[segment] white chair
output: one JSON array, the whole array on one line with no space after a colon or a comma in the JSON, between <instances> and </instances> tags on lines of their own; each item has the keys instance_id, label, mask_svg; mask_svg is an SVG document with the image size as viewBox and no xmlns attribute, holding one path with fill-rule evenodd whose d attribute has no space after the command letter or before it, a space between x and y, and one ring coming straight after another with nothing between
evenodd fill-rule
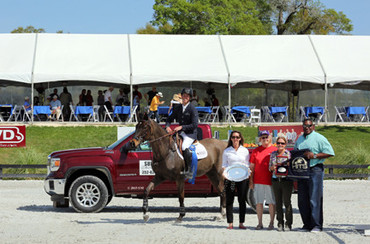
<instances>
[{"instance_id":1,"label":"white chair","mask_svg":"<svg viewBox=\"0 0 370 244\"><path fill-rule=\"evenodd\" d=\"M270 110L268 106L263 106L261 107L262 113L262 121L265 122L275 122L275 121L272 115L271 114Z\"/></svg>"},{"instance_id":2,"label":"white chair","mask_svg":"<svg viewBox=\"0 0 370 244\"><path fill-rule=\"evenodd\" d=\"M93 108L93 121L95 122L99 122L99 111L100 105L94 105Z\"/></svg>"},{"instance_id":3,"label":"white chair","mask_svg":"<svg viewBox=\"0 0 370 244\"><path fill-rule=\"evenodd\" d=\"M303 120L308 118L305 113L304 107L302 106L300 106L300 120L303 121Z\"/></svg>"},{"instance_id":4,"label":"white chair","mask_svg":"<svg viewBox=\"0 0 370 244\"><path fill-rule=\"evenodd\" d=\"M235 118L231 112L231 108L230 110L229 106L224 106L226 113L226 122L230 122L228 121L236 123L236 119Z\"/></svg>"},{"instance_id":5,"label":"white chair","mask_svg":"<svg viewBox=\"0 0 370 244\"><path fill-rule=\"evenodd\" d=\"M321 122L325 120L325 116L324 118L325 112L325 107L324 109L324 113L320 114L322 113L318 113L317 122Z\"/></svg>"},{"instance_id":6,"label":"white chair","mask_svg":"<svg viewBox=\"0 0 370 244\"><path fill-rule=\"evenodd\" d=\"M106 106L107 105L104 105L105 113L104 118L104 122L106 122L107 116L111 122L114 122L114 113L113 115L114 108L112 105L112 109L113 111L110 111L108 109Z\"/></svg>"},{"instance_id":7,"label":"white chair","mask_svg":"<svg viewBox=\"0 0 370 244\"><path fill-rule=\"evenodd\" d=\"M289 106L285 106L286 110L286 111L285 115L283 112L283 116L280 122L283 122L285 119L285 122L289 122Z\"/></svg>"},{"instance_id":8,"label":"white chair","mask_svg":"<svg viewBox=\"0 0 370 244\"><path fill-rule=\"evenodd\" d=\"M24 110L23 119L22 117L23 122L29 121L33 120L31 118L31 113L28 113L25 108L26 107L22 106L23 112ZM31 109L30 111L32 111Z\"/></svg>"},{"instance_id":9,"label":"white chair","mask_svg":"<svg viewBox=\"0 0 370 244\"><path fill-rule=\"evenodd\" d=\"M368 105L365 109L365 114L362 118L361 121L365 121L364 120L368 122L369 122L369 107Z\"/></svg>"},{"instance_id":10,"label":"white chair","mask_svg":"<svg viewBox=\"0 0 370 244\"><path fill-rule=\"evenodd\" d=\"M207 123L208 122L210 122L214 123L215 121L219 121L219 111L220 107L218 106L214 106L211 108L212 110L211 114L209 114Z\"/></svg>"},{"instance_id":11,"label":"white chair","mask_svg":"<svg viewBox=\"0 0 370 244\"><path fill-rule=\"evenodd\" d=\"M345 108L342 106L334 106L335 110L336 110L335 121L336 122L346 122L350 121L348 117L347 118L347 114Z\"/></svg>"},{"instance_id":12,"label":"white chair","mask_svg":"<svg viewBox=\"0 0 370 244\"><path fill-rule=\"evenodd\" d=\"M261 111L260 109L256 109L254 108L250 110L251 112L250 118L249 121L250 124L257 123L257 124L261 123Z\"/></svg>"},{"instance_id":13,"label":"white chair","mask_svg":"<svg viewBox=\"0 0 370 244\"><path fill-rule=\"evenodd\" d=\"M12 110L11 114L8 119L7 122L9 122L13 120L16 121L18 121L18 118L21 116L22 112L22 107L17 105L16 104Z\"/></svg>"},{"instance_id":14,"label":"white chair","mask_svg":"<svg viewBox=\"0 0 370 244\"><path fill-rule=\"evenodd\" d=\"M138 106L135 106L133 107L128 120L127 122L129 123L134 122L138 122L138 120L136 112Z\"/></svg>"},{"instance_id":15,"label":"white chair","mask_svg":"<svg viewBox=\"0 0 370 244\"><path fill-rule=\"evenodd\" d=\"M79 120L75 113L75 110L73 105L70 105L70 108L71 112L69 121L73 121L74 120L78 122Z\"/></svg>"}]
</instances>

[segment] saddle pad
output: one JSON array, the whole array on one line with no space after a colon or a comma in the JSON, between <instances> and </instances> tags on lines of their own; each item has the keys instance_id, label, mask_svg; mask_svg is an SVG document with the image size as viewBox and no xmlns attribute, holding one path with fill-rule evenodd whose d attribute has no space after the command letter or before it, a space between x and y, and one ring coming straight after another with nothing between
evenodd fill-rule
<instances>
[{"instance_id":1,"label":"saddle pad","mask_svg":"<svg viewBox=\"0 0 370 244\"><path fill-rule=\"evenodd\" d=\"M206 149L203 145L198 142L193 144L191 144L195 146L195 149L198 161L200 159L206 158L208 155L208 153ZM183 159L184 159L177 146L176 144L176 146L177 152L180 158Z\"/></svg>"},{"instance_id":2,"label":"saddle pad","mask_svg":"<svg viewBox=\"0 0 370 244\"><path fill-rule=\"evenodd\" d=\"M198 160L201 159L206 158L208 155L208 153L206 149L203 145L198 142L193 144L195 146L195 150Z\"/></svg>"}]
</instances>

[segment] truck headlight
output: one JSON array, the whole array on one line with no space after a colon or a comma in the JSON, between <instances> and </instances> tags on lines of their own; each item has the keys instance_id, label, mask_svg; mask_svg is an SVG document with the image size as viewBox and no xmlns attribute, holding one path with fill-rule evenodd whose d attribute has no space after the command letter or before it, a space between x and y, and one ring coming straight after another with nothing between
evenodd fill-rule
<instances>
[{"instance_id":1,"label":"truck headlight","mask_svg":"<svg viewBox=\"0 0 370 244\"><path fill-rule=\"evenodd\" d=\"M50 171L57 171L59 169L60 165L60 158L50 158L49 161L49 167Z\"/></svg>"}]
</instances>

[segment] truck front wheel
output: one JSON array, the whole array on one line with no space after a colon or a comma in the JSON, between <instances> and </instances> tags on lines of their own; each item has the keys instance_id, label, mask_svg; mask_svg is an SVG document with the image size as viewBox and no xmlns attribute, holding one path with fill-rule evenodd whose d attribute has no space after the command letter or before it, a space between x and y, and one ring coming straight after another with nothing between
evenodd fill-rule
<instances>
[{"instance_id":1,"label":"truck front wheel","mask_svg":"<svg viewBox=\"0 0 370 244\"><path fill-rule=\"evenodd\" d=\"M69 191L69 196L70 202L73 208L78 212L90 213L91 212L98 212L102 210L107 204L108 200L108 190L106 186L102 180L95 176L88 175L86 176L82 176L76 179L72 184Z\"/></svg>"}]
</instances>

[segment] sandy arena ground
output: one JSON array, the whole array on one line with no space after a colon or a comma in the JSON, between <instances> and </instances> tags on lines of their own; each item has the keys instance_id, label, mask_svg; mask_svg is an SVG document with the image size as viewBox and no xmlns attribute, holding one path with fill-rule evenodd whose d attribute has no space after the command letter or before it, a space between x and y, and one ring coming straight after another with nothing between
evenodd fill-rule
<instances>
[{"instance_id":1,"label":"sandy arena ground","mask_svg":"<svg viewBox=\"0 0 370 244\"><path fill-rule=\"evenodd\" d=\"M297 230L302 224L297 206L297 194L292 195L294 214L293 232L283 232L263 230L258 231L253 229L257 224L257 215L248 208L246 219L247 230L226 230L226 220L213 220L217 215L219 198L186 198L187 214L181 223L175 223L175 219L178 215L178 201L174 198L149 200L150 212L150 219L147 223L143 223L141 209L142 201L137 199L113 198L112 202L100 213L90 214L76 213L71 207L64 209L54 209L48 195L43 191L43 181L0 181L0 243L7 243L285 243L295 243L299 242L312 243L370 243L370 236L365 236L363 231L357 230L359 225L370 227L370 181L362 180L348 180L344 181L325 181L324 198L324 231L320 233L313 233L301 232ZM267 211L264 213L264 225L267 226L269 221ZM238 226L238 214L234 212L234 226ZM239 206L235 198L235 209Z\"/></svg>"}]
</instances>

